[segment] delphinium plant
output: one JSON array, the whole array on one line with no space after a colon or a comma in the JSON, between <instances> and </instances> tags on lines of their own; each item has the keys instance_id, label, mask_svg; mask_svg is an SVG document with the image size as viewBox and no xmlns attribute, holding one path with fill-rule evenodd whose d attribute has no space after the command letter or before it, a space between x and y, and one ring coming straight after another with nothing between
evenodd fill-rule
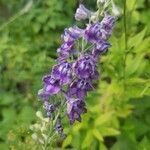
<instances>
[{"instance_id":1,"label":"delphinium plant","mask_svg":"<svg viewBox=\"0 0 150 150\"><path fill-rule=\"evenodd\" d=\"M86 96L88 92L94 90L94 84L99 78L100 74L98 70L98 64L100 56L108 50L111 45L108 41L109 37L110 37L119 12L112 0L97 0L97 8L98 8L96 12L91 11L82 4L80 4L76 11L75 16L76 21L89 21L86 23L84 28L80 28L76 25L65 29L64 33L61 37L63 42L61 46L57 49L58 57L56 65L52 68L51 72L43 77L43 89L39 90L38 95L42 102L44 108L46 112L46 117L43 117L42 112L37 112L37 116L40 118L39 123L32 125L31 128L34 132L32 136L37 142L41 143L43 149L47 149L59 135L62 139L65 138L67 133L64 133L63 126L63 122L64 118L68 118L71 125L76 121L81 121L81 114L87 113L86 104Z\"/></svg>"}]
</instances>

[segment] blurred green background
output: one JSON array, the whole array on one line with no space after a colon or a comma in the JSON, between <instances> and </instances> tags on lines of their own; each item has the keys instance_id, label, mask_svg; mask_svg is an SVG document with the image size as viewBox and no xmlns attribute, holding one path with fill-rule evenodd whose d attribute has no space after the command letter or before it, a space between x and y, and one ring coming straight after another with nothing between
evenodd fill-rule
<instances>
[{"instance_id":1,"label":"blurred green background","mask_svg":"<svg viewBox=\"0 0 150 150\"><path fill-rule=\"evenodd\" d=\"M127 50L125 50L124 17L122 13L117 22L111 39L110 39L112 46L107 54L102 57L100 62L101 74L101 80L97 85L97 89L88 95L87 101L88 113L83 116L82 123L77 123L72 127L64 128L69 134L64 142L58 141L56 146L62 149L69 149L73 148L78 150L82 149L93 150L150 150L150 61L150 54L149 47L150 40L149 36L150 32L150 2L147 0L127 0ZM36 121L35 112L42 107L37 97L37 91L42 87L41 79L43 75L47 73L55 62L56 57L56 50L61 42L60 36L63 32L64 28L71 26L75 24L74 17L74 13L78 5L78 0L0 0L0 150L21 150L37 150L41 148L32 140L29 126ZM94 9L96 1L84 0L83 2L89 9ZM116 4L120 7L121 13L123 10L124 0L115 0Z\"/></svg>"}]
</instances>

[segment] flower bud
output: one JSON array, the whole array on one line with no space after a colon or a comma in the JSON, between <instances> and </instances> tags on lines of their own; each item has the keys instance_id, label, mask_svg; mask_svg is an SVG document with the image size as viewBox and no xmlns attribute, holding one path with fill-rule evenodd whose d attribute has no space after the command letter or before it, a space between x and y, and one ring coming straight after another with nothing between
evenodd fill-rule
<instances>
[{"instance_id":1,"label":"flower bud","mask_svg":"<svg viewBox=\"0 0 150 150\"><path fill-rule=\"evenodd\" d=\"M37 117L41 119L43 119L42 112L38 111L37 110L36 115Z\"/></svg>"},{"instance_id":2,"label":"flower bud","mask_svg":"<svg viewBox=\"0 0 150 150\"><path fill-rule=\"evenodd\" d=\"M36 141L37 139L37 134L35 133L33 134L32 135L32 139Z\"/></svg>"},{"instance_id":3,"label":"flower bud","mask_svg":"<svg viewBox=\"0 0 150 150\"><path fill-rule=\"evenodd\" d=\"M115 5L113 5L112 9L112 13L116 16L120 16L120 12L119 8Z\"/></svg>"},{"instance_id":4,"label":"flower bud","mask_svg":"<svg viewBox=\"0 0 150 150\"><path fill-rule=\"evenodd\" d=\"M106 0L97 0L97 4L98 8L99 8L103 7L106 2Z\"/></svg>"},{"instance_id":5,"label":"flower bud","mask_svg":"<svg viewBox=\"0 0 150 150\"><path fill-rule=\"evenodd\" d=\"M75 15L75 19L78 21L88 19L91 15L91 11L84 7L85 6L81 4L80 3L79 8L77 8Z\"/></svg>"},{"instance_id":6,"label":"flower bud","mask_svg":"<svg viewBox=\"0 0 150 150\"><path fill-rule=\"evenodd\" d=\"M97 0L97 3L100 4L104 4L106 0Z\"/></svg>"},{"instance_id":7,"label":"flower bud","mask_svg":"<svg viewBox=\"0 0 150 150\"><path fill-rule=\"evenodd\" d=\"M43 138L46 140L48 139L48 136L47 135L42 133Z\"/></svg>"}]
</instances>

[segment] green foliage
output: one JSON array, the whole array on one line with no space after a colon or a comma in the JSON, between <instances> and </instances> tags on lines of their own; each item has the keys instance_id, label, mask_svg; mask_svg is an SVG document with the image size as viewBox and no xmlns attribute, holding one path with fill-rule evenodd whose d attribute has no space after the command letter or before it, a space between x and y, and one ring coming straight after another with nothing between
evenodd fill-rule
<instances>
[{"instance_id":1,"label":"green foliage","mask_svg":"<svg viewBox=\"0 0 150 150\"><path fill-rule=\"evenodd\" d=\"M54 63L54 58L56 58L56 49L60 43L60 35L65 27L69 26L72 18L73 10L75 3L68 0L58 2L54 0L50 0L42 1L44 0L34 1L7 1L0 1L0 6L3 11L0 11L0 34L1 38L0 43L0 108L0 149L7 150L9 146L12 149L20 149L21 146L25 149L26 144L32 146L27 149L32 149L33 145L26 143L30 137L29 130L29 126L31 122L35 121L35 111L40 107L39 103L37 99L37 93L38 89L42 86L41 81L42 76L49 70ZM23 134L21 130L25 130Z\"/></svg>"},{"instance_id":2,"label":"green foliage","mask_svg":"<svg viewBox=\"0 0 150 150\"><path fill-rule=\"evenodd\" d=\"M102 57L100 61L101 75L100 83L97 83L97 89L93 92L89 94L87 99L88 113L83 116L81 123L77 123L72 127L64 129L69 134L64 142L58 141L56 147L67 148L101 150L149 150L150 148L150 86L150 61L149 46L150 40L148 0L127 0L127 49L125 49L125 36L123 22L123 13L118 21L111 40L112 47L107 54ZM41 147L32 140L29 126L36 121L35 112L41 107L41 103L37 101L37 92L41 85L41 78L52 66L56 57L56 50L60 43L60 35L65 27L72 25L73 15L76 5L75 1L67 0L37 0L39 1L32 0L28 2L24 0L16 1L6 0L0 0L0 49L0 149L5 150L9 149L13 150L18 149L29 150L33 149L37 150ZM90 9L96 1L86 1ZM116 1L121 8L123 8L123 1Z\"/></svg>"}]
</instances>

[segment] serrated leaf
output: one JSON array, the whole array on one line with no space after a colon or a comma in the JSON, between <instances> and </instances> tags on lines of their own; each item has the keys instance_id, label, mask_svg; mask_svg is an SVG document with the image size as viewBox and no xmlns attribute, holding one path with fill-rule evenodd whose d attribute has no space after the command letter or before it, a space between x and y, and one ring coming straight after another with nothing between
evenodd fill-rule
<instances>
[{"instance_id":1,"label":"serrated leaf","mask_svg":"<svg viewBox=\"0 0 150 150\"><path fill-rule=\"evenodd\" d=\"M86 135L85 139L83 141L82 145L82 149L84 149L90 147L91 144L93 139L93 135L91 131L89 131Z\"/></svg>"},{"instance_id":2,"label":"serrated leaf","mask_svg":"<svg viewBox=\"0 0 150 150\"><path fill-rule=\"evenodd\" d=\"M103 125L104 124L110 120L111 120L111 118L113 114L113 112L107 112L109 113L101 114L100 117L98 117L95 121L95 126Z\"/></svg>"},{"instance_id":3,"label":"serrated leaf","mask_svg":"<svg viewBox=\"0 0 150 150\"><path fill-rule=\"evenodd\" d=\"M137 71L139 67L143 62L144 60L143 59L143 55L140 55L133 58L132 56L131 56L127 58L126 74L128 76L132 75L133 74Z\"/></svg>"},{"instance_id":4,"label":"serrated leaf","mask_svg":"<svg viewBox=\"0 0 150 150\"><path fill-rule=\"evenodd\" d=\"M63 146L62 147L64 148L71 144L72 138L71 134L70 136L69 134L63 143Z\"/></svg>"},{"instance_id":5,"label":"serrated leaf","mask_svg":"<svg viewBox=\"0 0 150 150\"><path fill-rule=\"evenodd\" d=\"M116 129L109 127L104 127L100 129L101 132L103 136L115 136L120 134L120 131Z\"/></svg>"},{"instance_id":6,"label":"serrated leaf","mask_svg":"<svg viewBox=\"0 0 150 150\"><path fill-rule=\"evenodd\" d=\"M145 136L139 144L138 146L138 150L149 150L150 148L150 140L147 140L149 139Z\"/></svg>"},{"instance_id":7,"label":"serrated leaf","mask_svg":"<svg viewBox=\"0 0 150 150\"><path fill-rule=\"evenodd\" d=\"M93 129L93 134L99 141L103 141L104 140L102 135L101 134L97 129Z\"/></svg>"},{"instance_id":8,"label":"serrated leaf","mask_svg":"<svg viewBox=\"0 0 150 150\"><path fill-rule=\"evenodd\" d=\"M36 118L35 116L35 112L32 107L28 106L25 106L22 110L18 117L18 121L17 119L18 122L23 122L28 123L32 121Z\"/></svg>"},{"instance_id":9,"label":"serrated leaf","mask_svg":"<svg viewBox=\"0 0 150 150\"><path fill-rule=\"evenodd\" d=\"M146 28L144 29L133 37L132 36L129 40L129 43L128 43L130 47L133 47L131 46L136 47L141 44L145 35L147 28Z\"/></svg>"},{"instance_id":10,"label":"serrated leaf","mask_svg":"<svg viewBox=\"0 0 150 150\"><path fill-rule=\"evenodd\" d=\"M128 11L130 11L134 8L136 4L136 0L129 0L131 1L127 1L127 7Z\"/></svg>"}]
</instances>

